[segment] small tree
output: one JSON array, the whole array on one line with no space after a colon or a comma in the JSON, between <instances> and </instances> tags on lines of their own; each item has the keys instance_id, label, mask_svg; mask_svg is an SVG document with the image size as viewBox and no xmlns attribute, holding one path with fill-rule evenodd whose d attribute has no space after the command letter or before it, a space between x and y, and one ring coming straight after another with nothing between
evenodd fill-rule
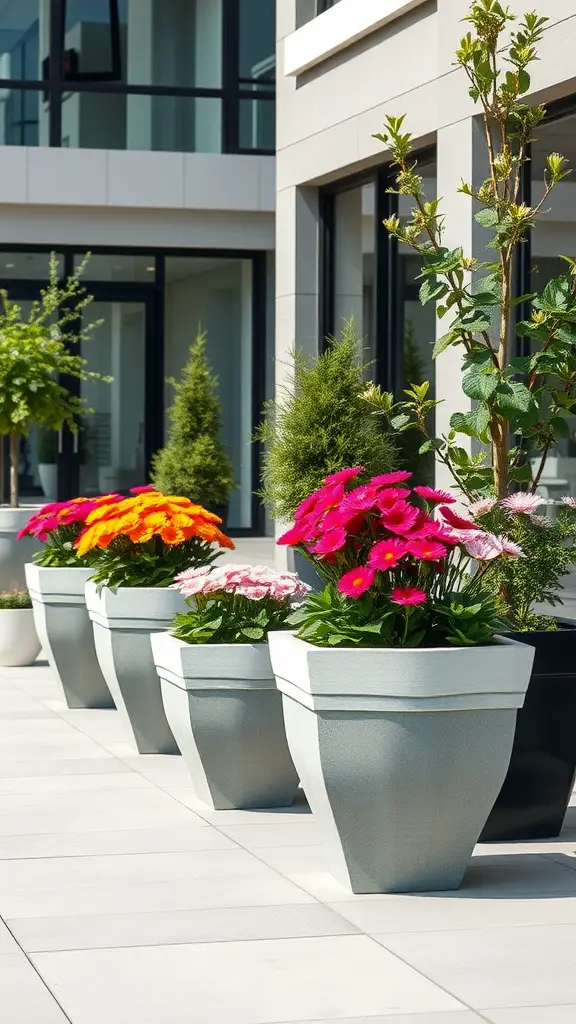
<instances>
[{"instance_id":1,"label":"small tree","mask_svg":"<svg viewBox=\"0 0 576 1024\"><path fill-rule=\"evenodd\" d=\"M388 471L396 461L394 445L380 418L374 415L362 397L369 364L363 364L361 343L356 334L355 324L353 319L344 326L341 340L331 339L328 349L316 359L310 359L298 350L294 351L293 379L277 401L265 405L266 418L256 434L265 447L261 496L275 519L290 520L299 503L320 486L326 475L357 464L364 466L366 478Z\"/></svg>"},{"instance_id":2,"label":"small tree","mask_svg":"<svg viewBox=\"0 0 576 1024\"><path fill-rule=\"evenodd\" d=\"M21 438L26 437L34 426L59 432L65 424L76 434L79 415L91 412L83 399L70 393L61 381L71 377L81 380L112 380L86 369L87 361L79 354L74 352L74 346L89 339L101 321L83 326L82 313L92 300L80 282L89 256L67 281L60 285L57 256L51 253L49 265L49 285L41 293L41 298L32 305L29 315L25 318L21 306L11 300L5 290L0 291L0 435L10 437L10 507L18 507L18 473Z\"/></svg>"},{"instance_id":3,"label":"small tree","mask_svg":"<svg viewBox=\"0 0 576 1024\"><path fill-rule=\"evenodd\" d=\"M206 352L206 332L199 332L190 350L190 357L179 381L169 377L168 381L175 389L175 398L169 413L171 426L168 443L153 458L152 483L163 493L187 497L206 506L226 505L234 482L232 462L220 439L221 410L217 392L218 381L211 371Z\"/></svg>"},{"instance_id":4,"label":"small tree","mask_svg":"<svg viewBox=\"0 0 576 1024\"><path fill-rule=\"evenodd\" d=\"M527 12L514 31L515 15L497 0L474 2L465 20L473 27L461 41L455 60L468 79L470 97L481 109L490 174L478 187L462 180L459 190L477 203L476 221L489 231L485 261L443 245L443 220L440 200L427 201L412 153L411 135L403 130L403 117L387 117L384 132L376 136L388 146L398 170L395 193L413 198L414 206L406 222L394 216L384 222L391 236L415 250L422 259L421 303L435 302L438 316L452 318L446 333L435 342L434 357L452 345L462 349L463 393L474 402L473 410L452 415L450 432L441 437L427 437L427 416L435 404L427 398L427 385L410 389L407 401L394 408L396 430L409 430L416 424L425 436L420 452L433 451L449 469L462 493L471 500L487 494L501 499L520 485L534 493L538 487L550 449L569 434L568 418L576 412L576 261L566 256L567 273L549 282L541 294L513 296L513 270L519 250L554 188L569 172L564 157L555 152L547 156L542 199L531 206L523 203L521 186L534 130L546 115L543 105L528 106L523 98L530 90L529 66L535 61L547 18ZM514 325L515 306L532 301L530 318ZM471 455L458 443L458 435L467 435L479 443ZM532 449L540 454L534 474L526 456ZM515 336L527 339L525 355L515 351ZM381 412L390 413L390 396L380 396Z\"/></svg>"}]
</instances>

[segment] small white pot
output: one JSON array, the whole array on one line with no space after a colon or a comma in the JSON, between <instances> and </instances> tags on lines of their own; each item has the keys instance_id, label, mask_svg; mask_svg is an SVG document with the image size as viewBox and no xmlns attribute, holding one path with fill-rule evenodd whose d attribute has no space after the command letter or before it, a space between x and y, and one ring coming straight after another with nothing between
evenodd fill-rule
<instances>
[{"instance_id":1,"label":"small white pot","mask_svg":"<svg viewBox=\"0 0 576 1024\"><path fill-rule=\"evenodd\" d=\"M215 809L243 809L290 806L296 794L299 782L286 742L281 696L276 688L267 644L189 645L166 632L152 635L151 640L156 669L160 677L166 717L191 773L199 798Z\"/></svg>"},{"instance_id":2,"label":"small white pot","mask_svg":"<svg viewBox=\"0 0 576 1024\"><path fill-rule=\"evenodd\" d=\"M5 591L16 589L24 589L26 585L25 576L25 565L41 547L41 543L37 540L28 536L18 542L17 535L21 529L25 527L32 515L43 506L38 505L24 508L11 508L7 506L0 506L0 590Z\"/></svg>"},{"instance_id":3,"label":"small white pot","mask_svg":"<svg viewBox=\"0 0 576 1024\"><path fill-rule=\"evenodd\" d=\"M19 667L32 665L40 653L41 647L35 627L33 609L0 609L0 667Z\"/></svg>"},{"instance_id":4,"label":"small white pot","mask_svg":"<svg viewBox=\"0 0 576 1024\"><path fill-rule=\"evenodd\" d=\"M46 500L50 502L57 500L58 484L58 469L56 464L50 463L38 463L38 473L40 481Z\"/></svg>"},{"instance_id":5,"label":"small white pot","mask_svg":"<svg viewBox=\"0 0 576 1024\"><path fill-rule=\"evenodd\" d=\"M35 624L42 647L52 670L62 689L68 708L114 708L114 703L96 657L93 629L86 606L85 584L95 570L86 568L46 568L28 562L26 566L26 582L33 604Z\"/></svg>"},{"instance_id":6,"label":"small white pot","mask_svg":"<svg viewBox=\"0 0 576 1024\"><path fill-rule=\"evenodd\" d=\"M327 649L314 647L289 633L277 632L269 635L272 664L283 699L287 737L292 757L319 827L333 874L355 893L446 890L458 888L472 852L503 783L510 760L518 707L523 705L534 659L534 648L501 637L490 647L437 649Z\"/></svg>"},{"instance_id":7,"label":"small white pot","mask_svg":"<svg viewBox=\"0 0 576 1024\"><path fill-rule=\"evenodd\" d=\"M140 753L178 754L178 748L164 712L160 682L154 663L149 634L171 627L177 613L186 610L185 598L176 590L156 588L118 588L116 594L104 587L98 595L95 583L87 582L85 591L88 612L93 625L96 653L102 672L118 709L121 713Z\"/></svg>"}]
</instances>

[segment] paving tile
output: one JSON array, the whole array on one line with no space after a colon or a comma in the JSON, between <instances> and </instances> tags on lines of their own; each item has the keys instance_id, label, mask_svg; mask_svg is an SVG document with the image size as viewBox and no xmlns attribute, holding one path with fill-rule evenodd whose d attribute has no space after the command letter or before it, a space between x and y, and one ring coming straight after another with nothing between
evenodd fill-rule
<instances>
[{"instance_id":1,"label":"paving tile","mask_svg":"<svg viewBox=\"0 0 576 1024\"><path fill-rule=\"evenodd\" d=\"M300 846L319 846L320 840L317 823L310 815L292 815L290 821L282 824L271 823L257 824L227 825L220 825L217 819L213 820L224 833L247 849L256 849L273 847Z\"/></svg>"},{"instance_id":2,"label":"paving tile","mask_svg":"<svg viewBox=\"0 0 576 1024\"><path fill-rule=\"evenodd\" d=\"M63 887L42 888L42 880L35 890L31 887L3 894L0 900L0 914L5 918L67 917L76 915L152 913L216 908L262 906L314 903L314 898L257 861L253 869L246 864L226 873L215 863L211 874L209 864L205 862L202 869L194 870L193 866L182 870L179 877L172 877L167 870L162 878L154 877L147 881L103 881L102 877L94 876L91 884ZM238 852L216 850L206 855L206 862L217 854ZM2 861L1 865L40 862ZM69 863L80 864L88 858L73 858ZM98 870L104 875L103 866L108 858L102 858ZM128 871L132 857L124 857ZM198 855L194 852L189 852L187 859Z\"/></svg>"},{"instance_id":3,"label":"paving tile","mask_svg":"<svg viewBox=\"0 0 576 1024\"><path fill-rule=\"evenodd\" d=\"M576 940L576 924L560 924L537 927L508 927L483 929L436 931L432 939L429 932L375 937L387 948L474 1009L576 1004L576 975L574 971L574 947Z\"/></svg>"},{"instance_id":4,"label":"paving tile","mask_svg":"<svg viewBox=\"0 0 576 1024\"><path fill-rule=\"evenodd\" d=\"M409 1014L378 1016L348 1018L328 1021L323 1020L322 1024L480 1024L481 1018L472 1012L455 1010L457 1011L444 1011L440 1013ZM286 1022L286 1024L318 1024L318 1021L305 1021L303 1022Z\"/></svg>"},{"instance_id":5,"label":"paving tile","mask_svg":"<svg viewBox=\"0 0 576 1024\"><path fill-rule=\"evenodd\" d=\"M36 834L0 837L0 859L68 857L150 853L163 853L198 850L227 849L235 847L234 842L203 821L196 821L188 826L166 827L155 829L130 829L126 830Z\"/></svg>"},{"instance_id":6,"label":"paving tile","mask_svg":"<svg viewBox=\"0 0 576 1024\"><path fill-rule=\"evenodd\" d=\"M216 811L210 808L205 804L196 799L190 806L198 814L219 827L238 825L254 825L261 824L292 825L294 816L310 816L310 810L306 804L295 804L290 807L266 810L238 810Z\"/></svg>"},{"instance_id":7,"label":"paving tile","mask_svg":"<svg viewBox=\"0 0 576 1024\"><path fill-rule=\"evenodd\" d=\"M194 813L159 791L153 788L133 791L114 790L101 792L95 791L80 793L52 793L49 802L39 794L0 796L0 835L35 834L43 832L68 832L160 827L174 825L189 825L199 820Z\"/></svg>"},{"instance_id":8,"label":"paving tile","mask_svg":"<svg viewBox=\"0 0 576 1024\"><path fill-rule=\"evenodd\" d=\"M102 1024L102 1020L120 1024L190 1024L194 1005L203 1024L275 1024L286 1021L325 1020L343 1018L465 1009L458 1002L363 935L331 937L269 940L127 949L32 954L33 961L76 1024Z\"/></svg>"},{"instance_id":9,"label":"paving tile","mask_svg":"<svg viewBox=\"0 0 576 1024\"><path fill-rule=\"evenodd\" d=\"M498 1024L573 1024L576 1020L576 1004L571 1005L515 1008L509 1009L484 1011L483 1016L485 1020Z\"/></svg>"},{"instance_id":10,"label":"paving tile","mask_svg":"<svg viewBox=\"0 0 576 1024\"><path fill-rule=\"evenodd\" d=\"M69 1021L37 973L22 953L0 957L0 1018L4 1024L69 1024Z\"/></svg>"},{"instance_id":11,"label":"paving tile","mask_svg":"<svg viewBox=\"0 0 576 1024\"><path fill-rule=\"evenodd\" d=\"M321 846L278 846L272 847L258 848L256 852L258 858L285 876L299 883L302 876L304 876L304 884L310 874L320 874L328 879L330 890L333 896L341 894L342 889L328 872L325 852Z\"/></svg>"},{"instance_id":12,"label":"paving tile","mask_svg":"<svg viewBox=\"0 0 576 1024\"><path fill-rule=\"evenodd\" d=\"M11 954L20 953L21 951L17 943L4 923L0 919L0 956Z\"/></svg>"},{"instance_id":13,"label":"paving tile","mask_svg":"<svg viewBox=\"0 0 576 1024\"><path fill-rule=\"evenodd\" d=\"M140 913L39 918L9 919L10 927L24 950L31 952L98 948L256 940L357 933L356 927L320 904L296 904L285 906L261 906L145 914ZM2 948L0 931L0 953Z\"/></svg>"},{"instance_id":14,"label":"paving tile","mask_svg":"<svg viewBox=\"0 0 576 1024\"><path fill-rule=\"evenodd\" d=\"M116 760L109 754L102 750L102 756L76 759L58 759L50 758L26 761L0 760L0 779L7 778L19 778L45 776L70 776L99 773L106 774L130 773L131 769L120 761Z\"/></svg>"},{"instance_id":15,"label":"paving tile","mask_svg":"<svg viewBox=\"0 0 576 1024\"><path fill-rule=\"evenodd\" d=\"M26 794L25 795L82 792L87 792L95 790L140 790L153 788L153 784L135 772L120 772L116 773L70 776L33 776L22 778L14 778L0 779L0 796Z\"/></svg>"},{"instance_id":16,"label":"paving tile","mask_svg":"<svg viewBox=\"0 0 576 1024\"><path fill-rule=\"evenodd\" d=\"M28 738L24 743L22 736L4 736L0 745L0 764L5 763L13 765L19 762L36 762L45 760L90 759L100 759L110 757L108 752L79 733L65 737L59 736L55 737L43 736L41 740Z\"/></svg>"}]
</instances>

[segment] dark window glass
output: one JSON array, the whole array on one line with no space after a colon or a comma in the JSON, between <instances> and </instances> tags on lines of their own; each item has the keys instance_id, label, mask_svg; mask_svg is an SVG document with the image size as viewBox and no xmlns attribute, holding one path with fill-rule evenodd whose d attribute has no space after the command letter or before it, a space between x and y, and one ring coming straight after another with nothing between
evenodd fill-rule
<instances>
[{"instance_id":1,"label":"dark window glass","mask_svg":"<svg viewBox=\"0 0 576 1024\"><path fill-rule=\"evenodd\" d=\"M256 98L252 100L246 99L240 99L240 137L239 141L240 149L259 149L273 152L275 148L275 119L276 105L274 99L260 99Z\"/></svg>"},{"instance_id":2,"label":"dark window glass","mask_svg":"<svg viewBox=\"0 0 576 1024\"><path fill-rule=\"evenodd\" d=\"M40 110L41 92L12 89L1 89L0 94L0 145L31 146L37 146L40 142Z\"/></svg>"},{"instance_id":3,"label":"dark window glass","mask_svg":"<svg viewBox=\"0 0 576 1024\"><path fill-rule=\"evenodd\" d=\"M275 4L274 0L240 0L239 49L239 79L263 83L275 80Z\"/></svg>"},{"instance_id":4,"label":"dark window glass","mask_svg":"<svg viewBox=\"0 0 576 1024\"><path fill-rule=\"evenodd\" d=\"M13 79L42 80L42 72L40 64L39 41L39 0L6 0L0 7L0 77Z\"/></svg>"}]
</instances>

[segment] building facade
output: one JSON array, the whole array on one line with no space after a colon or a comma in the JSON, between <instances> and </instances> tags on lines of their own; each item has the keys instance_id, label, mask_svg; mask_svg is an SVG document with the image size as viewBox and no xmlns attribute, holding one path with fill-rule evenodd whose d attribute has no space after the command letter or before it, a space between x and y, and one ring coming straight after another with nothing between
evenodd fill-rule
<instances>
[{"instance_id":1,"label":"building facade","mask_svg":"<svg viewBox=\"0 0 576 1024\"><path fill-rule=\"evenodd\" d=\"M438 400L437 431L444 432L454 411L466 411L470 401L460 392L460 352L449 348L434 364L430 355L438 326L432 306L421 307L418 296L418 260L403 246L390 241L381 221L392 213L407 214L410 204L386 192L393 178L389 155L373 135L379 132L386 114L407 114L405 127L412 132L428 197L440 196L446 220L445 243L449 246L463 245L466 253L485 260L486 232L474 222L471 199L456 192L461 179L479 184L486 176L484 137L461 71L454 66L454 52L467 27L460 22L470 5L463 0L277 0L277 353L279 370L294 342L314 353L320 349L327 334L337 332L344 318L354 315L379 383L397 393L417 377L431 380ZM550 19L541 48L541 61L533 66L531 100L546 103L549 112L532 145L530 169L523 186L526 201L537 201L543 195L545 155L558 150L576 166L576 84L573 55L576 44L576 12L572 0L552 0L540 5L517 0L510 5L519 15L535 6ZM559 185L531 240L524 246L517 274L518 295L541 288L565 267L557 254L576 256L576 178L574 174ZM576 443L573 432L549 461L542 483L555 493L576 493ZM451 483L437 467L437 481L444 486Z\"/></svg>"},{"instance_id":2,"label":"building facade","mask_svg":"<svg viewBox=\"0 0 576 1024\"><path fill-rule=\"evenodd\" d=\"M229 508L231 533L260 533L264 528L262 508L255 496L260 454L251 440L264 398L272 392L274 367L275 55L275 0L0 0L0 284L27 311L47 279L49 252L56 252L62 277L70 273L91 252L84 279L95 300L84 315L102 322L84 353L91 369L113 376L112 385L81 383L81 392L96 413L87 418L80 445L67 430L51 439L32 434L22 449L21 484L24 499L41 495L38 465L56 467L59 496L127 488L145 479L152 455L163 443L171 389L164 378L179 375L199 325L207 331L209 357L220 382L224 439L233 457L237 483Z\"/></svg>"}]
</instances>

